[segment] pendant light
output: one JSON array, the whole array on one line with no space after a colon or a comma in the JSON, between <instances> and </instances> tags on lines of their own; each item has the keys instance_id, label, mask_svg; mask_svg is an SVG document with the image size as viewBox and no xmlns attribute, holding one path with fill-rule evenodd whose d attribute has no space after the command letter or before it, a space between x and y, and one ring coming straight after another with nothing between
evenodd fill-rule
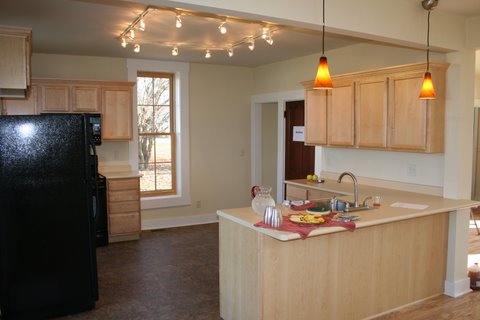
<instances>
[{"instance_id":1,"label":"pendant light","mask_svg":"<svg viewBox=\"0 0 480 320\"><path fill-rule=\"evenodd\" d=\"M333 84L330 75L328 67L327 59L324 53L325 29L325 0L323 0L323 16L322 39L322 54L318 65L317 72L314 82L313 89L333 89Z\"/></svg>"},{"instance_id":2,"label":"pendant light","mask_svg":"<svg viewBox=\"0 0 480 320\"><path fill-rule=\"evenodd\" d=\"M423 8L428 11L427 20L427 69L425 73L423 82L419 97L419 99L436 99L436 96L429 68L429 61L430 43L429 39L430 27L430 15L431 11L438 5L438 0L423 0L422 3Z\"/></svg>"}]
</instances>

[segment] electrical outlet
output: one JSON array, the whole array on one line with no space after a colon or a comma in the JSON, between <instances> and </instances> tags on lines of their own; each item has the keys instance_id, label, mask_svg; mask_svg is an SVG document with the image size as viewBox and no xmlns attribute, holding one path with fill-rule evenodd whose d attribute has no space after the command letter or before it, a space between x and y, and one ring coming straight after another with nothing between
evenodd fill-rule
<instances>
[{"instance_id":1,"label":"electrical outlet","mask_svg":"<svg viewBox=\"0 0 480 320\"><path fill-rule=\"evenodd\" d=\"M199 200L197 201L196 202L196 208L201 208L201 201Z\"/></svg>"},{"instance_id":2,"label":"electrical outlet","mask_svg":"<svg viewBox=\"0 0 480 320\"><path fill-rule=\"evenodd\" d=\"M407 164L407 175L413 177L417 176L416 175L416 164Z\"/></svg>"}]
</instances>

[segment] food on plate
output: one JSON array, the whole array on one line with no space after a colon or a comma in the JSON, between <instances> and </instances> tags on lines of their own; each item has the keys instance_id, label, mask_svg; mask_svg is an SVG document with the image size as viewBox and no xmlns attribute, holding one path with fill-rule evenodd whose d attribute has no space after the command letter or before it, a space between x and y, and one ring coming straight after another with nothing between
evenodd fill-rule
<instances>
[{"instance_id":1,"label":"food on plate","mask_svg":"<svg viewBox=\"0 0 480 320\"><path fill-rule=\"evenodd\" d=\"M305 212L300 212L299 214L290 216L290 221L298 223L309 224L320 224L326 222L326 221L322 216L322 215L313 214L309 214Z\"/></svg>"},{"instance_id":2,"label":"food on plate","mask_svg":"<svg viewBox=\"0 0 480 320\"><path fill-rule=\"evenodd\" d=\"M310 175L307 175L306 179L308 180L312 180L313 176L309 174Z\"/></svg>"}]
</instances>

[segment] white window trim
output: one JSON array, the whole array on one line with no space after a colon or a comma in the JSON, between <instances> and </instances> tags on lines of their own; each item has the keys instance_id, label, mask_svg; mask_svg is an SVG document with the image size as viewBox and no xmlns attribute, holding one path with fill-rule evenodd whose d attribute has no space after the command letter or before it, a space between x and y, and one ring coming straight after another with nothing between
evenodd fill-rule
<instances>
[{"instance_id":1,"label":"white window trim","mask_svg":"<svg viewBox=\"0 0 480 320\"><path fill-rule=\"evenodd\" d=\"M175 119L176 155L176 178L177 194L173 195L150 197L145 197L141 198L141 209L149 209L190 205L191 203L190 189L189 142L189 64L185 63L162 61L131 59L127 59L128 79L133 82L137 82L137 75L138 71L172 73L175 75L174 92L175 97L174 101ZM129 154L131 167L138 171L138 135L137 112L137 104L136 85L133 94L133 105L132 118L133 138L129 143Z\"/></svg>"}]
</instances>

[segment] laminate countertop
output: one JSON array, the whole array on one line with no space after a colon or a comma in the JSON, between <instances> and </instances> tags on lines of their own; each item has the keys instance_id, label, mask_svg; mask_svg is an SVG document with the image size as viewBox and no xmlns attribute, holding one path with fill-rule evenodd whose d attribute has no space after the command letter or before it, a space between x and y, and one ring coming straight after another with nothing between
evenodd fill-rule
<instances>
[{"instance_id":1,"label":"laminate countertop","mask_svg":"<svg viewBox=\"0 0 480 320\"><path fill-rule=\"evenodd\" d=\"M360 220L355 221L357 229L387 223L409 219L413 219L425 216L446 212L450 212L473 207L480 206L480 202L470 200L454 199L449 199L441 197L419 193L402 191L359 184L359 203L362 203L363 199L369 196L381 196L381 206L375 209L355 211L349 214L360 216ZM221 210L217 210L217 215L235 222L254 230L282 241L299 239L301 237L296 233L286 232L269 229L254 227L254 224L260 221L263 217L255 214L251 207ZM325 179L324 183L317 183L308 181L304 179L285 181L285 183L290 185L309 189L325 191L340 194L337 199L353 202L353 183L347 182L347 177L340 183L336 183L338 181ZM309 237L319 236L325 234L346 231L343 227L320 227L310 232ZM282 210L283 216L294 212L292 209L278 205ZM421 209L413 208L417 206L423 207Z\"/></svg>"},{"instance_id":2,"label":"laminate countertop","mask_svg":"<svg viewBox=\"0 0 480 320\"><path fill-rule=\"evenodd\" d=\"M100 171L100 174L104 175L106 178L110 180L115 179L121 179L134 178L138 178L142 176L142 174L137 173L139 172L129 171L120 171L116 172Z\"/></svg>"}]
</instances>

